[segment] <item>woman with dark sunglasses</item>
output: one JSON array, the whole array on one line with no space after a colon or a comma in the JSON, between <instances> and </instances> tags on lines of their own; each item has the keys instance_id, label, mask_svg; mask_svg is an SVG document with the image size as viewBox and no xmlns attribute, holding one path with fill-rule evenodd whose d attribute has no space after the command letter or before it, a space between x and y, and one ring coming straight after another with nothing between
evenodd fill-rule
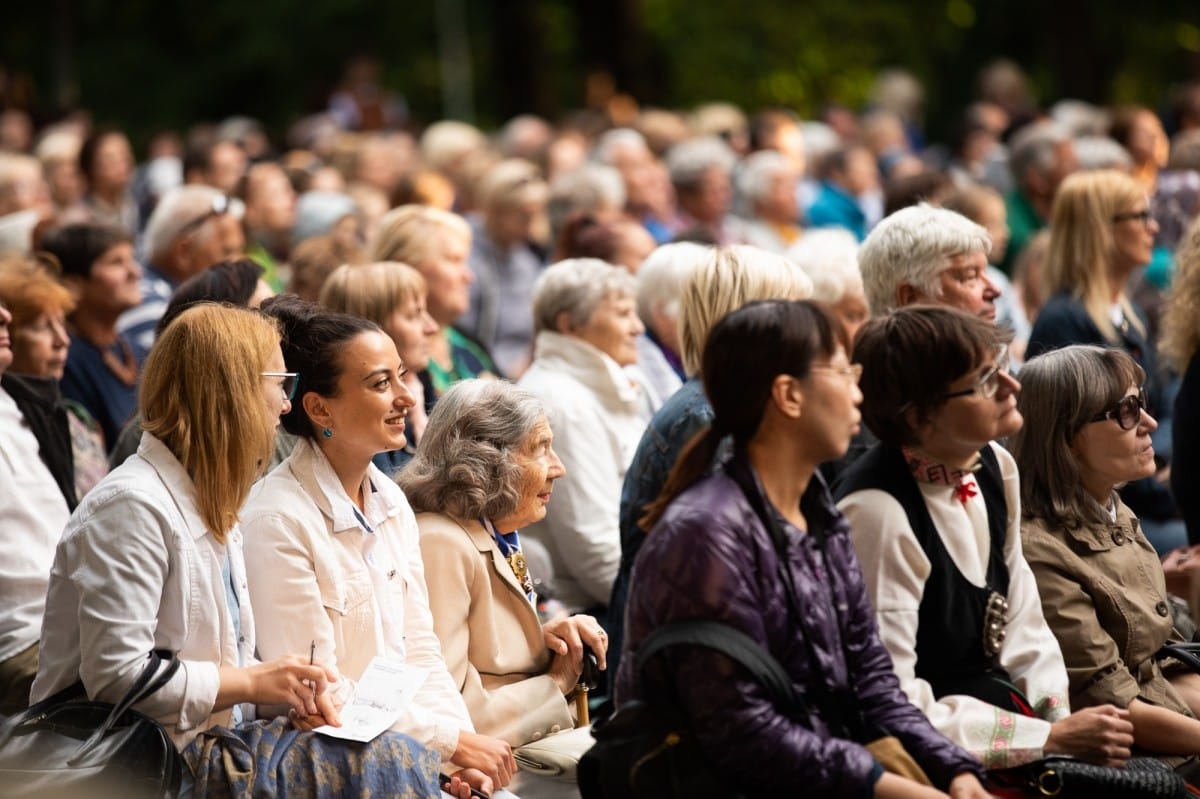
<instances>
[{"instance_id":1,"label":"woman with dark sunglasses","mask_svg":"<svg viewBox=\"0 0 1200 799\"><path fill-rule=\"evenodd\" d=\"M1075 345L1036 357L1022 366L1019 408L1026 421L1010 443L1021 473L1022 539L1025 555L1037 581L1043 612L1061 647L1069 678L1069 697L1072 708L1110 704L1128 710L1136 748L1167 757L1200 755L1200 675L1187 672L1175 661L1159 656L1163 646L1183 640L1173 625L1161 563L1135 517L1116 492L1121 485L1151 475L1156 467L1151 437L1158 423L1146 410L1142 368L1122 349Z\"/></svg>"}]
</instances>

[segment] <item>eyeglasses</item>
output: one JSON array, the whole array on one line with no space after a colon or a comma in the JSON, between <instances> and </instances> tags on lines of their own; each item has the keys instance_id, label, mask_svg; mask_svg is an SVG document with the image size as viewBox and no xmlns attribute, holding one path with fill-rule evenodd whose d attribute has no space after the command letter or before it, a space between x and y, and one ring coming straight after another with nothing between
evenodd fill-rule
<instances>
[{"instance_id":1,"label":"eyeglasses","mask_svg":"<svg viewBox=\"0 0 1200 799\"><path fill-rule=\"evenodd\" d=\"M298 373L294 372L261 372L262 377L282 378L280 385L281 392L283 399L289 401L293 400L297 390L298 384Z\"/></svg>"},{"instance_id":2,"label":"eyeglasses","mask_svg":"<svg viewBox=\"0 0 1200 799\"><path fill-rule=\"evenodd\" d=\"M1153 220L1152 212L1148 209L1135 212L1128 212L1116 214L1112 217L1112 222L1117 223L1124 221L1140 221L1143 225L1148 226Z\"/></svg>"},{"instance_id":3,"label":"eyeglasses","mask_svg":"<svg viewBox=\"0 0 1200 799\"><path fill-rule=\"evenodd\" d=\"M1089 418L1086 423L1093 423L1110 419L1115 420L1122 430L1130 430L1137 426L1141 418L1142 411L1148 409L1145 387L1139 387L1138 392L1124 397L1112 407Z\"/></svg>"},{"instance_id":4,"label":"eyeglasses","mask_svg":"<svg viewBox=\"0 0 1200 799\"><path fill-rule=\"evenodd\" d=\"M995 364L983 374L975 384L969 388L944 394L942 399L948 399L966 396L973 394L978 394L985 399L992 399L998 391L1002 375L1008 375L1010 366L1009 355L1007 348L1003 348L998 352Z\"/></svg>"},{"instance_id":5,"label":"eyeglasses","mask_svg":"<svg viewBox=\"0 0 1200 799\"><path fill-rule=\"evenodd\" d=\"M210 208L201 215L185 224L177 235L182 236L194 231L210 219L230 212L239 217L242 206L241 201L223 193L213 196Z\"/></svg>"},{"instance_id":6,"label":"eyeglasses","mask_svg":"<svg viewBox=\"0 0 1200 799\"><path fill-rule=\"evenodd\" d=\"M858 363L854 363L841 366L814 364L809 368L835 372L854 384L858 384L861 378L863 370L862 364Z\"/></svg>"}]
</instances>

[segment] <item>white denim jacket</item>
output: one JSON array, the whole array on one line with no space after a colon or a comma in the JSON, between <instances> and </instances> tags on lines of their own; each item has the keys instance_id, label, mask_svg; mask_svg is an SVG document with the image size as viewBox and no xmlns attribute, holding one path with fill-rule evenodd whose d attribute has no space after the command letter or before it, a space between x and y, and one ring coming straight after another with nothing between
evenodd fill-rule
<instances>
[{"instance_id":1,"label":"white denim jacket","mask_svg":"<svg viewBox=\"0 0 1200 799\"><path fill-rule=\"evenodd\" d=\"M235 525L223 546L206 528L196 507L194 485L181 464L159 439L144 432L137 452L91 490L69 520L51 570L41 641L39 673L33 685L32 700L37 702L81 678L91 699L116 703L135 681L152 649L170 650L183 664L179 672L162 688L135 707L160 721L181 749L204 728L231 724L231 710L214 712L221 666L238 666L253 664L254 628L246 585L241 533ZM228 552L242 635L237 639L228 606L222 568ZM243 705L243 716L250 719L254 709Z\"/></svg>"},{"instance_id":2,"label":"white denim jacket","mask_svg":"<svg viewBox=\"0 0 1200 799\"><path fill-rule=\"evenodd\" d=\"M252 564L249 583L259 630L258 645L261 656L268 659L290 653L308 653L315 643L315 661L338 670L342 677L331 689L339 706L350 698L355 683L374 656L381 654L429 671L420 690L393 728L437 750L448 760L456 748L460 730L474 731L465 703L450 675L433 628L415 518L400 488L372 465L363 486L366 507L360 516L325 456L309 439L300 439L291 455L254 488L242 516L248 562Z\"/></svg>"}]
</instances>

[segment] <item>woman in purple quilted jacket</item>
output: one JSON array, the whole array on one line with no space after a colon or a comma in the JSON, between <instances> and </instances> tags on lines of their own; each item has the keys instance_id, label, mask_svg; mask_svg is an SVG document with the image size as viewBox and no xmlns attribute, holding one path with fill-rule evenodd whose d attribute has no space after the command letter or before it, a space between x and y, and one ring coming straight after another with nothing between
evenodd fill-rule
<instances>
[{"instance_id":1,"label":"woman in purple quilted jacket","mask_svg":"<svg viewBox=\"0 0 1200 799\"><path fill-rule=\"evenodd\" d=\"M673 694L686 714L702 749L725 784L744 795L791 794L801 785L809 796L873 799L978 798L989 796L980 783L981 767L968 754L937 733L901 691L889 657L879 638L845 523L815 467L844 453L859 424L858 369L849 363L838 326L821 307L808 302L772 300L749 304L725 317L711 332L703 356L704 387L715 413L714 423L689 444L642 527L652 530L635 563L627 608L625 652L617 685L617 707L633 699ZM670 622L699 619L721 621L749 635L783 665L805 697L808 713L790 713L774 705L751 675L724 654L703 647L674 646L652 658L639 675L632 654L653 629ZM931 785L885 771L866 745L884 736L894 736L926 774ZM724 436L733 438L734 456L712 475L708 466ZM779 545L767 525L772 518L782 540Z\"/></svg>"}]
</instances>

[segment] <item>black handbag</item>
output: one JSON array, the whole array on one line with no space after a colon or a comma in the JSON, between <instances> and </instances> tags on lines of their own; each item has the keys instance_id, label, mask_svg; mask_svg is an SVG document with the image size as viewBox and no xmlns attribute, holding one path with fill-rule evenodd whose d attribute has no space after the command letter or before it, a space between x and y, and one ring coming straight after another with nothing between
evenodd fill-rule
<instances>
[{"instance_id":1,"label":"black handbag","mask_svg":"<svg viewBox=\"0 0 1200 799\"><path fill-rule=\"evenodd\" d=\"M594 724L592 731L597 743L581 757L578 767L578 781L582 799L739 799L743 795L717 774L697 743L685 714L668 698L651 701L636 700L624 705L607 719ZM785 669L749 636L723 623L714 621L687 621L668 624L654 630L638 647L635 667L640 671L652 656L669 647L679 645L703 646L722 652L747 669L778 707L798 709L802 706L792 682Z\"/></svg>"},{"instance_id":2,"label":"black handbag","mask_svg":"<svg viewBox=\"0 0 1200 799\"><path fill-rule=\"evenodd\" d=\"M154 652L129 691L116 705L88 700L80 681L0 723L0 795L8 799L43 797L145 799L168 799L177 795L185 766L180 754L161 725L130 707L162 688L180 668L179 660L171 658L159 674L164 659Z\"/></svg>"},{"instance_id":3,"label":"black handbag","mask_svg":"<svg viewBox=\"0 0 1200 799\"><path fill-rule=\"evenodd\" d=\"M987 781L992 787L1019 789L1033 796L1057 797L1061 799L1184 799L1189 795L1185 781L1166 764L1153 758L1132 758L1123 769L1093 765L1065 756L1050 756L1021 766L987 771Z\"/></svg>"}]
</instances>

